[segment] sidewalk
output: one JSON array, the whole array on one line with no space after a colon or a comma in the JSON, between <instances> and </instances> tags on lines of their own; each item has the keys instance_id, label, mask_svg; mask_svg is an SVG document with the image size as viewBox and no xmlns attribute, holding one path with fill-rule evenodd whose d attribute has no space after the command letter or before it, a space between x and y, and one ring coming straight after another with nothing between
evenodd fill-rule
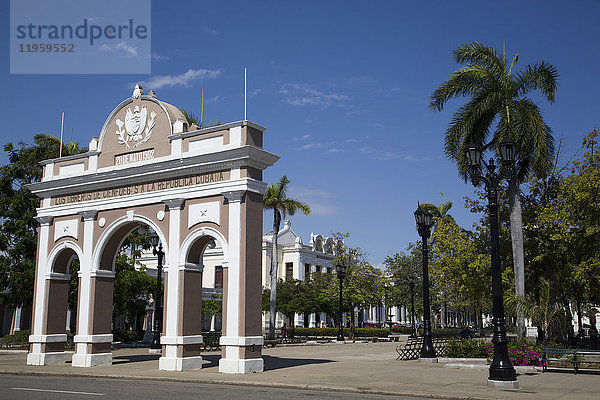
<instances>
[{"instance_id":1,"label":"sidewalk","mask_svg":"<svg viewBox=\"0 0 600 400\"><path fill-rule=\"evenodd\" d=\"M203 370L176 372L158 370L158 355L148 354L148 348L121 349L113 352L113 365L88 368L71 367L69 356L66 364L47 366L26 366L26 353L10 353L0 352L0 374L30 374L82 376L129 379L145 379L294 388L416 396L433 398L470 399L598 399L600 395L600 375L553 372L531 372L518 375L520 389L503 391L487 387L488 369L462 369L444 368L443 364L432 364L415 361L396 361L395 343L369 343L339 344L332 343L312 346L289 346L264 349L265 371L261 373L245 375L222 374L218 372L219 352L203 353Z\"/></svg>"}]
</instances>

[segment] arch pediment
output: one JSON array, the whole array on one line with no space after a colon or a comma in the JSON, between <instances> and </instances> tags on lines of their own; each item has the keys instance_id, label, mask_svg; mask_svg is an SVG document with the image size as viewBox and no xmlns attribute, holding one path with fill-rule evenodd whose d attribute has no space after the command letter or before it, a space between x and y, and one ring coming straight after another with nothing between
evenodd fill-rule
<instances>
[{"instance_id":1,"label":"arch pediment","mask_svg":"<svg viewBox=\"0 0 600 400\"><path fill-rule=\"evenodd\" d=\"M131 97L121 102L110 114L104 124L99 137L98 148L98 168L116 166L146 161L169 155L170 151L169 138L174 132L174 124L180 127L176 133L183 133L187 128L187 121L182 112L174 106L156 99L155 95L143 95L139 86L140 93L135 92Z\"/></svg>"}]
</instances>

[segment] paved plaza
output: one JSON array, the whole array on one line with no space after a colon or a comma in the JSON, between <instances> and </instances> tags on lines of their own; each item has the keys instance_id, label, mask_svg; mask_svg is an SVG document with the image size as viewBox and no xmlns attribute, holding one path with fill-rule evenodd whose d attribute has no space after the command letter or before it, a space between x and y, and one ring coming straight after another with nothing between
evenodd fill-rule
<instances>
[{"instance_id":1,"label":"paved plaza","mask_svg":"<svg viewBox=\"0 0 600 400\"><path fill-rule=\"evenodd\" d=\"M0 352L0 374L11 374L85 376L124 379L140 379L261 386L277 388L292 388L414 396L434 398L485 399L597 399L600 391L600 374L575 374L571 372L525 372L518 375L519 389L502 391L488 388L487 383L488 370L484 368L448 368L441 364L422 363L418 361L396 361L395 342L344 344L329 343L307 346L282 346L264 349L265 371L261 373L241 375L218 373L219 352L203 353L203 366L201 370L178 372L158 370L158 355L148 354L148 348L131 348L115 350L112 365L87 368L72 367L69 359L64 365L38 366L27 366L25 353Z\"/></svg>"}]
</instances>

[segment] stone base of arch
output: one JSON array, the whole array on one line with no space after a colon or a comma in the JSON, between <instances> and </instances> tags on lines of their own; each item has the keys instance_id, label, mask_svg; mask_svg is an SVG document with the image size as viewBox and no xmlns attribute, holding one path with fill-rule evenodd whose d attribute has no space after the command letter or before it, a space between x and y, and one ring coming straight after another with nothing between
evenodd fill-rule
<instances>
[{"instance_id":1,"label":"stone base of arch","mask_svg":"<svg viewBox=\"0 0 600 400\"><path fill-rule=\"evenodd\" d=\"M220 337L220 343L223 348L223 356L219 362L219 372L225 373L240 374L263 372L264 368L264 361L261 356L262 346L265 340L262 336L228 337Z\"/></svg>"},{"instance_id":2,"label":"stone base of arch","mask_svg":"<svg viewBox=\"0 0 600 400\"><path fill-rule=\"evenodd\" d=\"M49 353L27 353L27 365L31 365L42 366L47 365L62 364L66 362L67 352L51 352Z\"/></svg>"},{"instance_id":3,"label":"stone base of arch","mask_svg":"<svg viewBox=\"0 0 600 400\"><path fill-rule=\"evenodd\" d=\"M163 370L178 371L202 369L202 357L200 356L201 346L203 339L202 335L189 335L187 336L179 336L171 337L165 336L161 337L161 343L163 346L163 355L159 360L159 369Z\"/></svg>"},{"instance_id":4,"label":"stone base of arch","mask_svg":"<svg viewBox=\"0 0 600 400\"><path fill-rule=\"evenodd\" d=\"M60 364L65 362L67 354L64 350L64 346L67 338L67 334L54 334L50 335L30 335L30 350L27 356L27 364L40 366L47 365Z\"/></svg>"},{"instance_id":5,"label":"stone base of arch","mask_svg":"<svg viewBox=\"0 0 600 400\"><path fill-rule=\"evenodd\" d=\"M112 360L111 343L113 338L113 334L98 334L94 335L77 335L73 338L76 345L76 351L72 358L72 366L77 367L88 367L106 365L112 365Z\"/></svg>"}]
</instances>

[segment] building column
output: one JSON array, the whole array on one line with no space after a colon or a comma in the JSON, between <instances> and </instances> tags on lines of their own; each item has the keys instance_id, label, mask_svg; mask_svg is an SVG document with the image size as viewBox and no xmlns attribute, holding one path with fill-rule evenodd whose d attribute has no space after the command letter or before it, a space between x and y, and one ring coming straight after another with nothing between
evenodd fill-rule
<instances>
[{"instance_id":1,"label":"building column","mask_svg":"<svg viewBox=\"0 0 600 400\"><path fill-rule=\"evenodd\" d=\"M37 259L34 290L32 333L29 337L29 351L27 358L27 365L47 365L65 362L65 354L64 347L67 337L65 329L66 310L68 290L69 275L52 273L51 267L48 263L49 234L52 217L36 217L40 225L38 236L38 255ZM60 319L64 311L64 316Z\"/></svg>"},{"instance_id":2,"label":"building column","mask_svg":"<svg viewBox=\"0 0 600 400\"><path fill-rule=\"evenodd\" d=\"M168 253L165 258L165 308L163 330L161 338L162 350L162 356L159 360L159 369L179 371L200 369L202 364L200 349L202 343L201 326L202 289L202 265L188 264L179 265L180 253L181 210L185 199L171 199L164 201L169 211Z\"/></svg>"},{"instance_id":3,"label":"building column","mask_svg":"<svg viewBox=\"0 0 600 400\"><path fill-rule=\"evenodd\" d=\"M72 360L72 367L88 367L112 364L112 356L111 345L113 337L111 328L112 322L113 292L115 271L111 270L113 266L98 266L98 268L105 267L105 269L96 269L93 263L93 235L95 220L97 212L95 210L80 212L84 221L83 256L80 261L78 302L77 315L77 333L74 337L75 349Z\"/></svg>"},{"instance_id":4,"label":"building column","mask_svg":"<svg viewBox=\"0 0 600 400\"><path fill-rule=\"evenodd\" d=\"M401 322L404 324L408 323L407 322L407 310L405 306L401 306L400 313L401 311Z\"/></svg>"},{"instance_id":5,"label":"building column","mask_svg":"<svg viewBox=\"0 0 600 400\"><path fill-rule=\"evenodd\" d=\"M227 313L224 323L223 336L219 339L222 347L222 357L219 362L219 371L225 373L244 373L263 372L264 363L261 355L263 340L260 320L261 310L261 250L262 208L262 195L250 192L236 191L223 193L228 202L229 222L228 237L229 253L227 280L226 309Z\"/></svg>"},{"instance_id":6,"label":"building column","mask_svg":"<svg viewBox=\"0 0 600 400\"><path fill-rule=\"evenodd\" d=\"M21 329L22 310L22 306L17 306L14 311L14 319L13 328L11 333L13 334L20 331Z\"/></svg>"}]
</instances>

